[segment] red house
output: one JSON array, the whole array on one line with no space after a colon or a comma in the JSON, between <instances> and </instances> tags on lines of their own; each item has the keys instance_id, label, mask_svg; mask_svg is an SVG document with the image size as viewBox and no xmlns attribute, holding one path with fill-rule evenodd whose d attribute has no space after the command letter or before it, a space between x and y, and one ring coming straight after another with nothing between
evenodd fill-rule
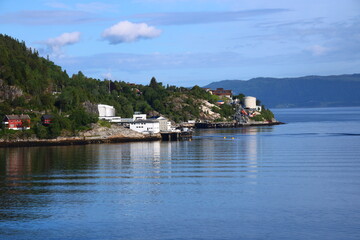
<instances>
[{"instance_id":1,"label":"red house","mask_svg":"<svg viewBox=\"0 0 360 240\"><path fill-rule=\"evenodd\" d=\"M27 115L5 115L3 122L8 129L17 130L30 129L30 117Z\"/></svg>"},{"instance_id":2,"label":"red house","mask_svg":"<svg viewBox=\"0 0 360 240\"><path fill-rule=\"evenodd\" d=\"M53 117L52 115L42 115L41 120L43 125L50 125L52 121Z\"/></svg>"},{"instance_id":3,"label":"red house","mask_svg":"<svg viewBox=\"0 0 360 240\"><path fill-rule=\"evenodd\" d=\"M222 88L218 88L215 90L211 90L212 94L215 95L222 97L226 97L231 99L231 98L233 94L232 90L225 90Z\"/></svg>"}]
</instances>

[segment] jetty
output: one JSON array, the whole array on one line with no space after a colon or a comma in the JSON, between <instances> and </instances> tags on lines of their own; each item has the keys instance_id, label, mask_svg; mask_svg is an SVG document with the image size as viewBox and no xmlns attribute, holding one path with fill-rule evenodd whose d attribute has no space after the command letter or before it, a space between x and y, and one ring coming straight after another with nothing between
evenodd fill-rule
<instances>
[{"instance_id":1,"label":"jetty","mask_svg":"<svg viewBox=\"0 0 360 240\"><path fill-rule=\"evenodd\" d=\"M199 129L214 128L236 128L240 127L257 126L270 126L284 124L283 122L275 121L270 122L268 121L254 121L252 122L243 123L235 122L200 122L195 124L195 128Z\"/></svg>"},{"instance_id":2,"label":"jetty","mask_svg":"<svg viewBox=\"0 0 360 240\"><path fill-rule=\"evenodd\" d=\"M161 136L163 141L171 141L184 140L188 140L192 139L192 131L181 131L179 132L160 132Z\"/></svg>"}]
</instances>

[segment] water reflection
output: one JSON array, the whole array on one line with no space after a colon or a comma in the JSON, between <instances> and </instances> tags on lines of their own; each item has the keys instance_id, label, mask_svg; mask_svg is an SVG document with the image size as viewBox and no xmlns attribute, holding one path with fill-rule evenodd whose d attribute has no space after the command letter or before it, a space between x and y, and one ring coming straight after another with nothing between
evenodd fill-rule
<instances>
[{"instance_id":1,"label":"water reflection","mask_svg":"<svg viewBox=\"0 0 360 240\"><path fill-rule=\"evenodd\" d=\"M160 168L162 160L171 161L171 156L172 144L165 142L156 141L154 142L140 142L120 144L111 144L95 145L92 147L96 149L98 162L102 165L103 168L110 169L118 169L129 170L139 168L143 168L150 164L152 168L156 169Z\"/></svg>"},{"instance_id":2,"label":"water reflection","mask_svg":"<svg viewBox=\"0 0 360 240\"><path fill-rule=\"evenodd\" d=\"M233 177L237 177L256 178L259 170L259 162L264 161L263 147L266 140L265 136L269 136L274 130L274 126L266 126L262 127L247 127L243 128L215 129L202 130L197 132L196 133L195 139L198 139L201 144L202 151L199 151L199 154L204 156L202 158L208 159L212 161L216 164L222 163L224 169L229 168L234 171Z\"/></svg>"},{"instance_id":3,"label":"water reflection","mask_svg":"<svg viewBox=\"0 0 360 240\"><path fill-rule=\"evenodd\" d=\"M88 165L86 161L93 159L85 157L92 151L87 151L87 147L84 146L70 147L51 147L47 148L43 147L21 148L4 148L0 149L0 175L1 179L0 186L0 218L2 221L9 220L20 220L42 218L50 216L44 209L51 204L53 200L52 193L59 192L58 186L62 184L69 184L69 180L79 178L73 174ZM68 172L75 177L67 177Z\"/></svg>"},{"instance_id":4,"label":"water reflection","mask_svg":"<svg viewBox=\"0 0 360 240\"><path fill-rule=\"evenodd\" d=\"M44 206L48 201L46 195L39 201L36 196L40 194L33 191L31 182L33 171L33 157L30 150L29 152L27 148L17 148L4 149L1 153L1 178L2 180L0 184L0 219L4 221L5 220L34 219L40 216L44 217L45 216L30 210L37 206ZM14 211L14 209L22 209L22 211Z\"/></svg>"},{"instance_id":5,"label":"water reflection","mask_svg":"<svg viewBox=\"0 0 360 240\"><path fill-rule=\"evenodd\" d=\"M197 135L192 142L142 142L118 144L108 144L80 146L19 148L0 149L1 176L2 180L0 187L1 192L0 211L3 219L20 218L43 218L48 216L45 209L57 203L69 203L84 204L98 200L86 197L89 194L95 194L113 191L120 193L124 201L138 201L134 198L139 191L145 191L148 195L146 201L153 201L151 195L157 195L161 193L161 185L168 184L175 185L192 184L201 185L205 184L197 179L207 178L212 179L251 178L252 184L258 173L258 155L261 150L262 139L257 137L259 131L249 128L245 130L236 131L227 129L212 136L214 132L206 131ZM14 215L18 211L20 205L22 216Z\"/></svg>"}]
</instances>

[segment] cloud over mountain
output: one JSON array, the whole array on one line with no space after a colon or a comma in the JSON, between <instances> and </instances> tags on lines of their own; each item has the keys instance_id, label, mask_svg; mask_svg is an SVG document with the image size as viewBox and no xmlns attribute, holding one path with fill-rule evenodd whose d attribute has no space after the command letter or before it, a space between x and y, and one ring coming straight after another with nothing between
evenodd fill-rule
<instances>
[{"instance_id":1,"label":"cloud over mountain","mask_svg":"<svg viewBox=\"0 0 360 240\"><path fill-rule=\"evenodd\" d=\"M53 38L51 38L43 42L51 51L52 53L52 55L57 56L57 57L62 55L62 47L65 47L63 46L74 44L80 41L81 32L72 32L70 33L64 33L57 37Z\"/></svg>"},{"instance_id":2,"label":"cloud over mountain","mask_svg":"<svg viewBox=\"0 0 360 240\"><path fill-rule=\"evenodd\" d=\"M127 42L133 42L142 39L149 39L157 37L161 35L161 30L158 29L152 26L150 26L145 23L134 23L127 21L122 21L105 30L102 34L102 38L110 42L110 44L117 44Z\"/></svg>"}]
</instances>

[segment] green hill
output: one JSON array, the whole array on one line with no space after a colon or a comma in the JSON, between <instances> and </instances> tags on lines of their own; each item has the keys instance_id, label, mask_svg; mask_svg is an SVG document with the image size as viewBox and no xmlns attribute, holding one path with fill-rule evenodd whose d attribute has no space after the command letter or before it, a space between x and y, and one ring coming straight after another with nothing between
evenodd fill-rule
<instances>
[{"instance_id":1,"label":"green hill","mask_svg":"<svg viewBox=\"0 0 360 240\"><path fill-rule=\"evenodd\" d=\"M164 86L153 77L148 85L131 84L121 81L101 80L87 77L81 72L69 76L66 72L49 60L39 56L38 51L26 47L25 42L21 42L7 35L0 35L0 117L11 114L29 114L32 119L32 128L39 135L55 137L65 130L73 133L87 127L89 123L97 121L97 117L85 111L84 105L95 104L107 104L115 107L117 116L126 117L131 117L136 110L152 116L161 114L176 122L186 121L190 119L205 119L210 116L200 108L206 102L214 103L219 99L196 86L191 89L173 86ZM54 115L56 118L53 125L45 131L38 123L40 116L45 113ZM220 119L230 119L233 113L231 106L214 107L213 111L217 112Z\"/></svg>"},{"instance_id":2,"label":"green hill","mask_svg":"<svg viewBox=\"0 0 360 240\"><path fill-rule=\"evenodd\" d=\"M270 107L327 107L350 106L360 106L360 74L354 74L350 75L326 76L310 76L295 78L255 78L247 81L239 80L226 80L212 83L204 87L213 89L220 87L233 90L236 93L241 93L259 98Z\"/></svg>"}]
</instances>

